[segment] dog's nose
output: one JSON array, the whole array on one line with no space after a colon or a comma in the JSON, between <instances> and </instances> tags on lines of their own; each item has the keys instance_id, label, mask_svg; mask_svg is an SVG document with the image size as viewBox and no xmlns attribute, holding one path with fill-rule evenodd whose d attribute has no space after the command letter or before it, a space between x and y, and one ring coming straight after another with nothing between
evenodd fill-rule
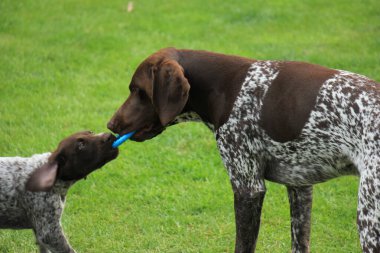
<instances>
[{"instance_id":1,"label":"dog's nose","mask_svg":"<svg viewBox=\"0 0 380 253\"><path fill-rule=\"evenodd\" d=\"M112 144L116 139L116 138L113 134L109 133L107 137L107 142L111 142Z\"/></svg>"},{"instance_id":2,"label":"dog's nose","mask_svg":"<svg viewBox=\"0 0 380 253\"><path fill-rule=\"evenodd\" d=\"M106 143L110 143L114 141L115 139L116 141L116 137L112 134L110 133L104 133L102 137L102 141Z\"/></svg>"},{"instance_id":3,"label":"dog's nose","mask_svg":"<svg viewBox=\"0 0 380 253\"><path fill-rule=\"evenodd\" d=\"M112 131L115 132L116 132L116 128L115 130L116 126L116 124L114 120L110 120L107 125L107 128Z\"/></svg>"}]
</instances>

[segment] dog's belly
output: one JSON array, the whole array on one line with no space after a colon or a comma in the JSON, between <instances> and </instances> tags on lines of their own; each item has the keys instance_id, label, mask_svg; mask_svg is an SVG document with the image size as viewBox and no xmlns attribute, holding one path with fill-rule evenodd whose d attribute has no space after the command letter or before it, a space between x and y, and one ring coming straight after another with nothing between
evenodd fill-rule
<instances>
[{"instance_id":1,"label":"dog's belly","mask_svg":"<svg viewBox=\"0 0 380 253\"><path fill-rule=\"evenodd\" d=\"M0 211L0 229L25 229L30 228L32 227L29 220L28 221L27 216L25 212L21 209L17 207L9 207L9 208L1 210Z\"/></svg>"},{"instance_id":2,"label":"dog's belly","mask_svg":"<svg viewBox=\"0 0 380 253\"><path fill-rule=\"evenodd\" d=\"M345 175L358 175L357 169L352 162L345 158L341 157L342 158L337 158L326 161L312 162L305 164L299 163L299 164L282 160L274 159L269 160L265 169L265 179L273 182L293 186L302 186L311 185L329 180L330 179Z\"/></svg>"},{"instance_id":3,"label":"dog's belly","mask_svg":"<svg viewBox=\"0 0 380 253\"><path fill-rule=\"evenodd\" d=\"M355 141L348 138L343 138L338 133L344 132L338 127L328 129L321 133L309 124L307 124L302 133L301 137L293 141L284 143L275 142L266 136L267 154L265 173L265 179L286 185L299 186L310 185L326 181L330 179L345 175L360 175L353 161L353 157L357 156L357 145Z\"/></svg>"}]
</instances>

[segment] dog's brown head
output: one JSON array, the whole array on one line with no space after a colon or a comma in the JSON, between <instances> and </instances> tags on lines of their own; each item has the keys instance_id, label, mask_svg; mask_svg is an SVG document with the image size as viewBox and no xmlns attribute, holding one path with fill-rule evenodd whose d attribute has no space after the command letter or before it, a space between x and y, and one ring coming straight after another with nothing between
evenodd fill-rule
<instances>
[{"instance_id":1,"label":"dog's brown head","mask_svg":"<svg viewBox=\"0 0 380 253\"><path fill-rule=\"evenodd\" d=\"M107 125L110 130L121 135L135 130L136 132L131 139L137 141L143 141L154 137L163 131L166 125L174 119L183 109L188 99L190 87L188 81L184 75L184 71L177 61L175 50L170 48L161 50L149 57L139 65L133 77L129 86L130 94L128 98L117 111Z\"/></svg>"},{"instance_id":2,"label":"dog's brown head","mask_svg":"<svg viewBox=\"0 0 380 253\"><path fill-rule=\"evenodd\" d=\"M72 135L61 141L57 148L50 156L47 164L44 165L32 173L26 184L26 190L33 191L49 191L54 185L57 179L65 181L79 180L85 177L93 171L101 167L110 161L116 158L118 154L118 149L112 148L112 143L117 139L110 133L94 135L92 132L87 131L85 132L79 132Z\"/></svg>"}]
</instances>

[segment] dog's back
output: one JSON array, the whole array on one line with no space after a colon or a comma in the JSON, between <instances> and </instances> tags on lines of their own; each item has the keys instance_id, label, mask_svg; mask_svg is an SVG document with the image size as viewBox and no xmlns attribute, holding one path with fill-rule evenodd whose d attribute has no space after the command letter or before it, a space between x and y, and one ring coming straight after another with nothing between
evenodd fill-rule
<instances>
[{"instance_id":1,"label":"dog's back","mask_svg":"<svg viewBox=\"0 0 380 253\"><path fill-rule=\"evenodd\" d=\"M31 228L31 224L27 218L25 207L24 196L26 194L25 189L25 184L31 173L36 169L40 167L48 161L49 153L45 153L43 154L34 155L31 157L1 157L0 160L0 228Z\"/></svg>"}]
</instances>

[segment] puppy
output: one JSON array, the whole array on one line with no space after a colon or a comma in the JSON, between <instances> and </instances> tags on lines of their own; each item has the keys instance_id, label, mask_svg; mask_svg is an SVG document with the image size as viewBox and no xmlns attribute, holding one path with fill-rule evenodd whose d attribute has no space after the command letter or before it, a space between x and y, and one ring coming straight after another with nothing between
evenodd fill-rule
<instances>
[{"instance_id":1,"label":"puppy","mask_svg":"<svg viewBox=\"0 0 380 253\"><path fill-rule=\"evenodd\" d=\"M74 134L62 140L54 152L34 155L28 158L18 157L0 157L0 228L21 229L33 229L41 252L75 252L65 237L60 222L68 189L77 181L84 178L95 170L100 168L108 162L116 158L119 150L111 147L116 138L111 133L95 135L88 131Z\"/></svg>"}]
</instances>

